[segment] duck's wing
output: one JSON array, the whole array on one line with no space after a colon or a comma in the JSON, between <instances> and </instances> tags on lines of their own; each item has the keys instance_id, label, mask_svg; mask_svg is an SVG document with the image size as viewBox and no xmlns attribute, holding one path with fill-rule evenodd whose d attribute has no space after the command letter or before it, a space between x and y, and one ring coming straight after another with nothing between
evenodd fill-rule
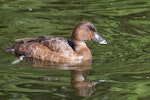
<instances>
[{"instance_id":1,"label":"duck's wing","mask_svg":"<svg viewBox=\"0 0 150 100\"><path fill-rule=\"evenodd\" d=\"M72 42L64 38L60 37L48 37L44 36L46 37L41 37L35 40L40 43L41 43L45 46L49 48L51 51L64 53L69 52L74 52L73 45L74 44L70 43Z\"/></svg>"},{"instance_id":2,"label":"duck's wing","mask_svg":"<svg viewBox=\"0 0 150 100\"><path fill-rule=\"evenodd\" d=\"M52 52L56 54L57 53L59 55L64 55L64 54L68 56L71 55L75 54L74 53L74 48L73 50L71 41L70 44L67 39L60 37L47 37L43 36L45 37L33 38L26 38L18 39L16 40L16 44L14 45L10 48L9 47L9 51L15 52L16 54L28 56L30 57L31 56L35 56L39 55L38 52L49 52L53 53ZM8 52L8 49L7 50Z\"/></svg>"}]
</instances>

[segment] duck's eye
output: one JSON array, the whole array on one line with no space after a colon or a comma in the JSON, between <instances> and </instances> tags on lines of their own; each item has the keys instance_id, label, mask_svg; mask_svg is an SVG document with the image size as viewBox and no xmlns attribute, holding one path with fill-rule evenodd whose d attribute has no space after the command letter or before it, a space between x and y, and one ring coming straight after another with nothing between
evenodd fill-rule
<instances>
[{"instance_id":1,"label":"duck's eye","mask_svg":"<svg viewBox=\"0 0 150 100\"><path fill-rule=\"evenodd\" d=\"M91 33L91 30L88 28L85 30L89 33Z\"/></svg>"}]
</instances>

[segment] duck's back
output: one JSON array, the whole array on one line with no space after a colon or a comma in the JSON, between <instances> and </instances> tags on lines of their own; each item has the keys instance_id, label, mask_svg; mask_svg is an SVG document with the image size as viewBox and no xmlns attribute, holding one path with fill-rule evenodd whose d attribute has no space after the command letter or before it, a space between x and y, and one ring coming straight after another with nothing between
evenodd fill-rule
<instances>
[{"instance_id":1,"label":"duck's back","mask_svg":"<svg viewBox=\"0 0 150 100\"><path fill-rule=\"evenodd\" d=\"M73 47L73 43L70 41L64 38L60 37L40 37L42 38L38 38L37 41L39 42L50 49L51 50L57 52L64 53L68 51L69 52L74 52Z\"/></svg>"},{"instance_id":2,"label":"duck's back","mask_svg":"<svg viewBox=\"0 0 150 100\"><path fill-rule=\"evenodd\" d=\"M67 40L67 39L60 37L41 37L39 38L25 38L16 40L16 44L13 47L13 51L17 54L21 55L25 55L27 57L32 57L45 60L53 59L54 58L56 60L60 58L62 59L67 58L73 55L74 53L73 45L72 42Z\"/></svg>"}]
</instances>

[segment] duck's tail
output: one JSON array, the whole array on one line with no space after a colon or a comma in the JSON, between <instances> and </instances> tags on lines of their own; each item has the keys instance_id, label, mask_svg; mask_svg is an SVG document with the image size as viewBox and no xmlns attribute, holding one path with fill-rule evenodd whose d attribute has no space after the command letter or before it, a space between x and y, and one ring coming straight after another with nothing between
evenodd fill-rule
<instances>
[{"instance_id":1,"label":"duck's tail","mask_svg":"<svg viewBox=\"0 0 150 100\"><path fill-rule=\"evenodd\" d=\"M4 49L4 50L8 52L14 52L14 46L10 46Z\"/></svg>"}]
</instances>

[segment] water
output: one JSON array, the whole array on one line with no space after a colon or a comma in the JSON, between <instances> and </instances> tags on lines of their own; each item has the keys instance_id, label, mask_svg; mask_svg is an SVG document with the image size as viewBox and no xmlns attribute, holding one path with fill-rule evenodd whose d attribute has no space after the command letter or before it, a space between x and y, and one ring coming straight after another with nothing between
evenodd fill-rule
<instances>
[{"instance_id":1,"label":"water","mask_svg":"<svg viewBox=\"0 0 150 100\"><path fill-rule=\"evenodd\" d=\"M28 0L30 1L22 0L1 0L0 3L0 100L55 100L59 99L64 100L69 100L71 99L76 100L80 99L93 100L149 100L150 96L150 72L149 68L150 64L150 28L150 1L146 0L138 0L134 1L128 0L124 1L112 0L75 0L77 1L69 0L62 1L60 0ZM15 65L10 64L17 58L12 54L4 51L4 48L13 44L15 39L28 37L49 36L61 36L67 38L71 36L72 30L77 23L85 20L93 23L102 37L108 41L108 45L100 45L92 41L88 42L87 44L91 51L93 56L92 65L82 67L78 66L72 69L67 67L63 69L58 69L53 66L46 68L34 66L26 62L21 62ZM99 82L104 80L104 82Z\"/></svg>"}]
</instances>

